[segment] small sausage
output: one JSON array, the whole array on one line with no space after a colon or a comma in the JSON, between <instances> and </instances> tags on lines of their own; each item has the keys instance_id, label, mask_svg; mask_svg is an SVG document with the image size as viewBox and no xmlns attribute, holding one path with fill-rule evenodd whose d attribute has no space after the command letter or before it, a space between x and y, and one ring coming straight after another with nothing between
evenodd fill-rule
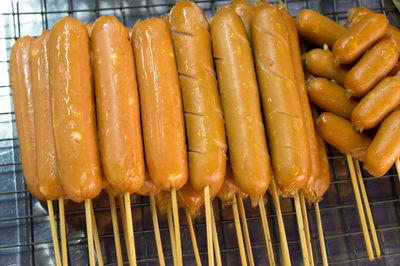
<instances>
[{"instance_id":1,"label":"small sausage","mask_svg":"<svg viewBox=\"0 0 400 266\"><path fill-rule=\"evenodd\" d=\"M191 217L196 217L199 215L202 204L204 202L203 197L204 193L200 192L197 191L192 188L191 183L188 182L181 188L177 191L177 198L178 206L179 206L185 209L190 213Z\"/></svg>"},{"instance_id":2,"label":"small sausage","mask_svg":"<svg viewBox=\"0 0 400 266\"><path fill-rule=\"evenodd\" d=\"M161 191L160 193L156 194L155 195L155 203L158 210L162 215L166 215L169 208L171 211L171 202L172 204L171 197L171 193L170 193L166 191Z\"/></svg>"},{"instance_id":3,"label":"small sausage","mask_svg":"<svg viewBox=\"0 0 400 266\"><path fill-rule=\"evenodd\" d=\"M400 103L400 76L395 76L393 77L388 77L384 79L360 101L354 109L351 116L351 120L356 129L360 131L364 129L369 129L374 127L378 125L384 118L388 114L396 108Z\"/></svg>"},{"instance_id":4,"label":"small sausage","mask_svg":"<svg viewBox=\"0 0 400 266\"><path fill-rule=\"evenodd\" d=\"M221 98L225 119L229 150L230 160L232 167L234 179L241 190L250 195L255 196L263 196L269 185L271 179L270 170L270 163L261 111L259 95L251 48L242 22L237 14L231 8L220 8L211 22L211 33L213 50L217 73Z\"/></svg>"},{"instance_id":5,"label":"small sausage","mask_svg":"<svg viewBox=\"0 0 400 266\"><path fill-rule=\"evenodd\" d=\"M347 119L351 119L351 114L353 110L357 104L356 100L347 96L345 92L345 89L336 83L325 78L318 78L310 77L307 81L307 86L309 98L312 103L324 111L331 112Z\"/></svg>"},{"instance_id":6,"label":"small sausage","mask_svg":"<svg viewBox=\"0 0 400 266\"><path fill-rule=\"evenodd\" d=\"M18 137L20 148L20 154L25 183L30 193L39 200L44 200L45 198L40 191L38 185L35 134L35 128L33 104L33 98L31 72L29 61L29 53L32 37L26 36L17 40L11 49L9 73L10 73L10 82L12 90L15 116L16 120Z\"/></svg>"},{"instance_id":7,"label":"small sausage","mask_svg":"<svg viewBox=\"0 0 400 266\"><path fill-rule=\"evenodd\" d=\"M366 50L385 35L388 27L388 21L385 15L381 14L374 14L365 15L359 22L354 24L337 40L333 46L332 51L335 57L340 63L344 64L348 64L353 62L359 58Z\"/></svg>"},{"instance_id":8,"label":"small sausage","mask_svg":"<svg viewBox=\"0 0 400 266\"><path fill-rule=\"evenodd\" d=\"M399 53L394 42L390 39L384 39L375 45L363 55L361 59L350 69L345 78L345 87L348 94L354 97L362 97L393 69L399 58Z\"/></svg>"},{"instance_id":9,"label":"small sausage","mask_svg":"<svg viewBox=\"0 0 400 266\"><path fill-rule=\"evenodd\" d=\"M232 169L230 164L228 160L227 162L225 179L224 183L218 193L218 198L226 205L231 205L234 197L236 195L246 199L247 195L247 194L243 193L240 189L235 183L233 178Z\"/></svg>"},{"instance_id":10,"label":"small sausage","mask_svg":"<svg viewBox=\"0 0 400 266\"><path fill-rule=\"evenodd\" d=\"M161 188L160 190L157 186L156 187L149 176L147 171L146 170L145 176L145 180L143 184L139 190L138 189L137 194L144 196L148 196L151 194L155 195L161 192Z\"/></svg>"},{"instance_id":11,"label":"small sausage","mask_svg":"<svg viewBox=\"0 0 400 266\"><path fill-rule=\"evenodd\" d=\"M366 15L373 14L374 12L368 8L364 7L352 7L347 14L348 23L350 27L355 24L359 22L362 18L366 16Z\"/></svg>"},{"instance_id":12,"label":"small sausage","mask_svg":"<svg viewBox=\"0 0 400 266\"><path fill-rule=\"evenodd\" d=\"M52 119L57 162L63 188L67 196L73 201L78 202L93 198L99 194L102 188L102 174L99 156L94 101L94 89L92 85L92 79L89 36L85 25L78 20L70 17L66 17L55 23L50 34L49 47L50 92L51 97Z\"/></svg>"},{"instance_id":13,"label":"small sausage","mask_svg":"<svg viewBox=\"0 0 400 266\"><path fill-rule=\"evenodd\" d=\"M366 153L364 165L368 172L374 176L378 177L384 175L391 167L400 155L400 110L396 110L387 117L385 119L382 123L375 137L369 147Z\"/></svg>"},{"instance_id":14,"label":"small sausage","mask_svg":"<svg viewBox=\"0 0 400 266\"><path fill-rule=\"evenodd\" d=\"M65 196L62 186L56 163L54 138L52 128L50 97L49 69L48 46L50 31L45 29L42 35L31 42L29 56L31 71L32 86L35 129L36 155L37 167L37 175L40 193L48 200L55 200Z\"/></svg>"},{"instance_id":15,"label":"small sausage","mask_svg":"<svg viewBox=\"0 0 400 266\"><path fill-rule=\"evenodd\" d=\"M349 121L332 113L325 112L320 115L317 121L317 128L319 133L323 139L342 153L346 155L350 154L354 159L362 161L364 160L365 154L366 151L371 142L371 138L365 134L357 132L353 127Z\"/></svg>"},{"instance_id":16,"label":"small sausage","mask_svg":"<svg viewBox=\"0 0 400 266\"><path fill-rule=\"evenodd\" d=\"M343 65L334 63L334 57L332 52L327 49L322 49L316 48L306 53L305 58L305 65L309 73L313 75L318 77L322 77L337 81L338 83L343 85L348 69L348 67Z\"/></svg>"},{"instance_id":17,"label":"small sausage","mask_svg":"<svg viewBox=\"0 0 400 266\"><path fill-rule=\"evenodd\" d=\"M254 8L252 4L247 0L233 0L230 5L230 6L241 19L246 30L247 36L251 41L251 37L250 30L250 22L252 13Z\"/></svg>"},{"instance_id":18,"label":"small sausage","mask_svg":"<svg viewBox=\"0 0 400 266\"><path fill-rule=\"evenodd\" d=\"M313 10L305 9L300 12L296 18L296 21L298 32L308 40L316 45L321 46L325 44L332 47L336 41L340 37L346 32L346 28L338 23L323 15Z\"/></svg>"},{"instance_id":19,"label":"small sausage","mask_svg":"<svg viewBox=\"0 0 400 266\"><path fill-rule=\"evenodd\" d=\"M218 85L214 68L210 35L208 22L201 9L197 4L187 1L181 1L174 6L170 14L170 28L176 56L179 77L181 86L185 121L188 144L189 168L189 179L194 190L201 192L207 185L210 189L210 197L213 198L218 192L224 181L227 149L224 123L218 90Z\"/></svg>"},{"instance_id":20,"label":"small sausage","mask_svg":"<svg viewBox=\"0 0 400 266\"><path fill-rule=\"evenodd\" d=\"M95 86L96 104L101 160L105 177L115 192L119 194L136 192L144 183L145 171L142 139L138 93L133 52L128 33L124 25L113 16L102 16L94 23L91 39L91 43L93 54L93 67Z\"/></svg>"},{"instance_id":21,"label":"small sausage","mask_svg":"<svg viewBox=\"0 0 400 266\"><path fill-rule=\"evenodd\" d=\"M306 130L304 123L301 103L299 93L297 88L288 35L281 12L276 6L266 3L255 9L251 22L251 30L255 60L265 117L273 168L277 183L284 196L293 196L305 183L310 173L310 154Z\"/></svg>"}]
</instances>

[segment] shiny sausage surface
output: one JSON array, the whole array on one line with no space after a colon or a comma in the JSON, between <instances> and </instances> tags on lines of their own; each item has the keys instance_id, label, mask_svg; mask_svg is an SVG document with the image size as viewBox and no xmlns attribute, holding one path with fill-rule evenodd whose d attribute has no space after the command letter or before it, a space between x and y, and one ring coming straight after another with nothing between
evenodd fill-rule
<instances>
[{"instance_id":1,"label":"shiny sausage surface","mask_svg":"<svg viewBox=\"0 0 400 266\"><path fill-rule=\"evenodd\" d=\"M149 196L151 193L155 195L161 192L161 190L156 186L154 184L151 180L149 176L147 171L146 170L145 180L143 184L139 190L138 189L137 194L144 196Z\"/></svg>"},{"instance_id":2,"label":"shiny sausage surface","mask_svg":"<svg viewBox=\"0 0 400 266\"><path fill-rule=\"evenodd\" d=\"M204 193L197 191L192 188L191 183L188 182L181 188L177 191L177 198L178 206L183 208L190 212L188 213L193 217L199 216L198 215L202 206L203 201L204 203L203 197Z\"/></svg>"},{"instance_id":3,"label":"shiny sausage surface","mask_svg":"<svg viewBox=\"0 0 400 266\"><path fill-rule=\"evenodd\" d=\"M232 169L230 164L228 160L227 162L225 180L222 186L217 195L220 200L226 205L231 205L234 197L235 195L239 196L243 198L247 197L247 194L243 193L240 189L235 183L233 176Z\"/></svg>"},{"instance_id":4,"label":"shiny sausage surface","mask_svg":"<svg viewBox=\"0 0 400 266\"><path fill-rule=\"evenodd\" d=\"M247 35L249 39L251 38L250 29L250 22L252 13L254 8L252 4L247 0L233 0L230 5L230 7L234 10L236 14L238 14L241 19L246 30Z\"/></svg>"}]
</instances>

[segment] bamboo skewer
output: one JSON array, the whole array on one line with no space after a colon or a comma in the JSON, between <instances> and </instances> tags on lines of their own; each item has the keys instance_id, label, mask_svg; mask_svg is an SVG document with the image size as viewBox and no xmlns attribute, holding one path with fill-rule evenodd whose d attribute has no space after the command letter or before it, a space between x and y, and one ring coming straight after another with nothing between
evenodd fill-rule
<instances>
[{"instance_id":1,"label":"bamboo skewer","mask_svg":"<svg viewBox=\"0 0 400 266\"><path fill-rule=\"evenodd\" d=\"M92 218L93 234L95 248L97 255L98 264L101 266L103 266L104 265L102 256L102 252L97 227L94 210L92 201L91 200L90 205Z\"/></svg>"},{"instance_id":2,"label":"bamboo skewer","mask_svg":"<svg viewBox=\"0 0 400 266\"><path fill-rule=\"evenodd\" d=\"M242 265L247 266L247 263L245 250L243 240L242 232L240 222L239 213L237 204L236 195L234 195L232 203L232 207L234 218L236 231L239 249L240 253L241 261Z\"/></svg>"},{"instance_id":3,"label":"bamboo skewer","mask_svg":"<svg viewBox=\"0 0 400 266\"><path fill-rule=\"evenodd\" d=\"M174 224L172 214L171 206L170 205L167 209L167 215L169 231L170 236L171 248L173 260L173 264L176 265L177 265L176 246L174 231Z\"/></svg>"},{"instance_id":4,"label":"bamboo skewer","mask_svg":"<svg viewBox=\"0 0 400 266\"><path fill-rule=\"evenodd\" d=\"M118 266L122 266L123 264L123 259L122 254L120 241L120 237L118 223L117 213L116 209L116 205L114 196L109 194L109 199L111 214L113 230L114 235L114 239L116 251L117 262Z\"/></svg>"},{"instance_id":5,"label":"bamboo skewer","mask_svg":"<svg viewBox=\"0 0 400 266\"><path fill-rule=\"evenodd\" d=\"M211 213L210 198L209 188L207 185L204 189L205 212L206 220L207 241L208 259L208 264L209 266L213 266L214 264L213 242L212 235Z\"/></svg>"},{"instance_id":6,"label":"bamboo skewer","mask_svg":"<svg viewBox=\"0 0 400 266\"><path fill-rule=\"evenodd\" d=\"M314 206L315 212L319 238L321 253L323 264L323 266L328 266L328 259L326 249L324 236L321 218L319 207L319 203L315 201Z\"/></svg>"},{"instance_id":7,"label":"bamboo skewer","mask_svg":"<svg viewBox=\"0 0 400 266\"><path fill-rule=\"evenodd\" d=\"M196 262L197 265L200 266L202 265L200 257L197 243L196 238L195 232L194 231L192 219L190 214L188 210L186 209L185 208L185 212L188 226L192 242L193 249Z\"/></svg>"},{"instance_id":8,"label":"bamboo skewer","mask_svg":"<svg viewBox=\"0 0 400 266\"><path fill-rule=\"evenodd\" d=\"M359 187L358 187L356 175L352 158L349 154L347 155L346 155L351 177L353 187L358 211L360 217L360 221L362 228L363 233L370 261L374 260L374 255L370 238L368 230L364 212L360 195Z\"/></svg>"},{"instance_id":9,"label":"bamboo skewer","mask_svg":"<svg viewBox=\"0 0 400 266\"><path fill-rule=\"evenodd\" d=\"M268 254L269 262L270 265L273 266L275 265L274 252L273 250L271 238L269 230L267 218L264 204L263 197L259 197L258 205L259 205L260 212L265 238L267 249Z\"/></svg>"},{"instance_id":10,"label":"bamboo skewer","mask_svg":"<svg viewBox=\"0 0 400 266\"><path fill-rule=\"evenodd\" d=\"M118 195L118 199L120 208L120 212L123 228L124 237L126 249L127 249L128 260L131 261L131 255L129 251L129 244L127 227L126 220L126 214L125 210L123 197L122 195Z\"/></svg>"},{"instance_id":11,"label":"bamboo skewer","mask_svg":"<svg viewBox=\"0 0 400 266\"><path fill-rule=\"evenodd\" d=\"M150 193L149 197L150 203L150 207L152 215L152 218L155 236L156 243L158 256L159 258L159 262L160 266L165 266L164 254L163 253L162 244L161 239L159 226L156 208L155 203L154 194L152 193Z\"/></svg>"},{"instance_id":12,"label":"bamboo skewer","mask_svg":"<svg viewBox=\"0 0 400 266\"><path fill-rule=\"evenodd\" d=\"M129 247L128 251L131 255L130 265L136 265L137 264L136 260L135 243L134 239L133 226L131 208L130 195L128 192L124 193L124 206L126 217L126 223L128 235L127 237L128 239Z\"/></svg>"},{"instance_id":13,"label":"bamboo skewer","mask_svg":"<svg viewBox=\"0 0 400 266\"><path fill-rule=\"evenodd\" d=\"M179 216L177 202L176 190L174 187L171 191L172 207L172 212L174 221L175 237L176 248L177 262L178 266L182 266L182 253L181 244L180 229Z\"/></svg>"},{"instance_id":14,"label":"bamboo skewer","mask_svg":"<svg viewBox=\"0 0 400 266\"><path fill-rule=\"evenodd\" d=\"M242 225L246 248L248 258L250 266L255 266L254 261L251 244L248 227L246 218L245 209L243 203L243 198L239 196L237 196L237 200L239 211L240 216Z\"/></svg>"},{"instance_id":15,"label":"bamboo skewer","mask_svg":"<svg viewBox=\"0 0 400 266\"><path fill-rule=\"evenodd\" d=\"M398 176L400 182L400 161L398 157L395 163Z\"/></svg>"},{"instance_id":16,"label":"bamboo skewer","mask_svg":"<svg viewBox=\"0 0 400 266\"><path fill-rule=\"evenodd\" d=\"M94 266L95 264L94 248L93 241L92 221L91 208L91 199L86 199L85 202L85 214L86 218L87 236L88 247L89 259L89 264L90 266Z\"/></svg>"},{"instance_id":17,"label":"bamboo skewer","mask_svg":"<svg viewBox=\"0 0 400 266\"><path fill-rule=\"evenodd\" d=\"M68 253L67 244L66 231L65 218L64 203L64 199L61 197L58 202L59 202L59 208L60 228L61 239L62 253L62 260L63 266L68 266Z\"/></svg>"},{"instance_id":18,"label":"bamboo skewer","mask_svg":"<svg viewBox=\"0 0 400 266\"><path fill-rule=\"evenodd\" d=\"M368 221L370 228L373 241L376 253L377 258L380 258L381 254L380 248L375 226L374 221L370 207L370 206L367 193L365 187L364 182L360 168L359 162L357 159L355 163L356 167L356 172L361 190L361 192L363 199L366 211Z\"/></svg>"},{"instance_id":19,"label":"bamboo skewer","mask_svg":"<svg viewBox=\"0 0 400 266\"><path fill-rule=\"evenodd\" d=\"M218 236L216 228L216 224L214 215L213 208L211 208L211 212L212 230L212 234L214 246L215 255L216 261L216 265L218 266L222 266L222 263L220 249L219 243Z\"/></svg>"},{"instance_id":20,"label":"bamboo skewer","mask_svg":"<svg viewBox=\"0 0 400 266\"><path fill-rule=\"evenodd\" d=\"M52 200L47 200L48 210L49 214L49 218L51 230L52 239L55 256L57 266L61 266L61 260L59 246L56 228L54 214L53 205Z\"/></svg>"},{"instance_id":21,"label":"bamboo skewer","mask_svg":"<svg viewBox=\"0 0 400 266\"><path fill-rule=\"evenodd\" d=\"M299 193L301 207L302 211L303 221L305 232L306 239L307 243L308 254L310 262L310 265L314 265L313 255L311 239L309 226L307 212L306 204L304 196L301 190Z\"/></svg>"},{"instance_id":22,"label":"bamboo skewer","mask_svg":"<svg viewBox=\"0 0 400 266\"><path fill-rule=\"evenodd\" d=\"M298 193L296 193L294 197L295 208L296 210L296 214L298 226L300 238L301 247L302 251L304 264L305 266L310 265L310 261L309 258L307 245L306 240L304 225L302 215L302 211Z\"/></svg>"}]
</instances>

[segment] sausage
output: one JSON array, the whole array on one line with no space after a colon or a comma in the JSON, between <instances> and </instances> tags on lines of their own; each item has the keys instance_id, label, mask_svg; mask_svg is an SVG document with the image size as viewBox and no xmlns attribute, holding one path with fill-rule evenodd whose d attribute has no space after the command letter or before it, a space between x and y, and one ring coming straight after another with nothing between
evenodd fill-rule
<instances>
[{"instance_id":1,"label":"sausage","mask_svg":"<svg viewBox=\"0 0 400 266\"><path fill-rule=\"evenodd\" d=\"M348 64L353 62L357 59L371 46L385 35L388 25L388 21L385 15L381 14L374 14L365 15L359 22L354 24L337 40L333 46L332 51L335 57L340 63L344 64Z\"/></svg>"},{"instance_id":2,"label":"sausage","mask_svg":"<svg viewBox=\"0 0 400 266\"><path fill-rule=\"evenodd\" d=\"M399 57L399 53L394 42L390 39L384 39L378 43L363 55L357 64L350 69L345 78L345 87L348 94L354 97L361 97L363 96L384 77L391 71L397 62Z\"/></svg>"},{"instance_id":3,"label":"sausage","mask_svg":"<svg viewBox=\"0 0 400 266\"><path fill-rule=\"evenodd\" d=\"M29 58L31 71L32 91L34 115L35 131L36 154L37 168L37 174L39 189L40 193L48 200L55 200L65 196L62 186L56 163L55 154L55 146L52 128L50 98L49 69L48 46L50 31L45 29L40 37L32 40L30 47Z\"/></svg>"},{"instance_id":4,"label":"sausage","mask_svg":"<svg viewBox=\"0 0 400 266\"><path fill-rule=\"evenodd\" d=\"M297 87L288 36L283 16L277 7L266 3L255 9L251 22L251 30L256 66L266 122L267 132L271 152L272 164L277 183L284 196L293 196L305 183L310 174L310 154L306 130L304 123L301 102Z\"/></svg>"},{"instance_id":5,"label":"sausage","mask_svg":"<svg viewBox=\"0 0 400 266\"><path fill-rule=\"evenodd\" d=\"M331 112L335 114L350 120L352 111L356 106L358 102L354 99L348 97L345 92L345 89L336 83L329 80L325 78L320 78L310 77L307 81L307 86L309 98L312 103L324 111Z\"/></svg>"},{"instance_id":6,"label":"sausage","mask_svg":"<svg viewBox=\"0 0 400 266\"><path fill-rule=\"evenodd\" d=\"M348 23L350 27L358 22L367 15L375 13L373 11L368 8L364 7L352 7L347 14Z\"/></svg>"},{"instance_id":7,"label":"sausage","mask_svg":"<svg viewBox=\"0 0 400 266\"><path fill-rule=\"evenodd\" d=\"M323 15L313 10L309 9L305 9L300 12L296 18L296 22L299 33L303 36L309 41L319 46L326 44L330 47L332 47L336 41L341 36L346 32L346 28L338 23Z\"/></svg>"},{"instance_id":8,"label":"sausage","mask_svg":"<svg viewBox=\"0 0 400 266\"><path fill-rule=\"evenodd\" d=\"M160 18L150 18L136 23L132 33L132 42L135 58L139 89L143 135L146 163L149 174L153 183L162 190L178 189L186 183L188 178L188 170L186 146L184 122L180 88L178 75L172 42L167 22Z\"/></svg>"},{"instance_id":9,"label":"sausage","mask_svg":"<svg viewBox=\"0 0 400 266\"><path fill-rule=\"evenodd\" d=\"M193 189L190 182L188 182L181 188L177 191L177 201L179 206L185 209L189 212L192 217L196 217L199 215L200 209L202 206L203 201L204 203L203 197L204 193L199 192Z\"/></svg>"},{"instance_id":10,"label":"sausage","mask_svg":"<svg viewBox=\"0 0 400 266\"><path fill-rule=\"evenodd\" d=\"M319 133L324 140L345 155L350 154L354 159L362 161L364 160L365 154L366 151L371 142L371 138L365 134L357 132L353 127L349 121L332 113L325 112L320 115L317 121L317 128Z\"/></svg>"},{"instance_id":11,"label":"sausage","mask_svg":"<svg viewBox=\"0 0 400 266\"><path fill-rule=\"evenodd\" d=\"M378 125L384 118L388 114L396 108L400 103L400 76L395 76L393 77L388 77L384 79L360 101L354 109L351 116L351 120L356 129L360 131L364 129L369 129L374 127Z\"/></svg>"},{"instance_id":12,"label":"sausage","mask_svg":"<svg viewBox=\"0 0 400 266\"><path fill-rule=\"evenodd\" d=\"M32 37L26 36L17 40L12 47L10 57L10 68L9 66L10 81L13 97L14 109L16 120L18 137L20 148L20 154L25 183L30 193L39 200L43 200L46 198L41 193L38 186L36 153L35 132L32 85L31 72L29 61L29 53Z\"/></svg>"},{"instance_id":13,"label":"sausage","mask_svg":"<svg viewBox=\"0 0 400 266\"><path fill-rule=\"evenodd\" d=\"M391 167L400 155L400 110L396 110L387 117L385 119L382 123L375 137L367 150L364 165L368 172L374 176L378 177L384 175Z\"/></svg>"},{"instance_id":14,"label":"sausage","mask_svg":"<svg viewBox=\"0 0 400 266\"><path fill-rule=\"evenodd\" d=\"M144 183L145 171L140 118L139 102L137 84L135 73L135 64L129 35L124 25L113 16L102 16L94 23L91 39L91 45L93 53L93 66L95 86L96 103L100 150L101 160L105 177L115 192L119 194L136 192Z\"/></svg>"},{"instance_id":15,"label":"sausage","mask_svg":"<svg viewBox=\"0 0 400 266\"><path fill-rule=\"evenodd\" d=\"M233 179L233 175L231 165L228 160L227 162L225 180L221 188L218 193L218 197L225 205L229 205L232 204L233 199L237 194L239 197L246 198L248 194L243 193L240 189L235 183Z\"/></svg>"},{"instance_id":16,"label":"sausage","mask_svg":"<svg viewBox=\"0 0 400 266\"><path fill-rule=\"evenodd\" d=\"M324 77L336 81L343 86L348 67L343 65L334 63L334 57L332 52L327 49L322 49L316 48L306 53L305 58L305 65L309 73L315 76L320 77Z\"/></svg>"},{"instance_id":17,"label":"sausage","mask_svg":"<svg viewBox=\"0 0 400 266\"><path fill-rule=\"evenodd\" d=\"M49 51L50 89L53 130L55 143L57 163L63 188L66 194L72 201L79 202L93 198L99 194L102 188L102 174L99 156L98 147L94 101L94 91L92 83L89 36L85 25L78 20L70 17L66 17L56 22L52 29L49 41Z\"/></svg>"},{"instance_id":18,"label":"sausage","mask_svg":"<svg viewBox=\"0 0 400 266\"><path fill-rule=\"evenodd\" d=\"M399 60L388 74L388 76L395 76L399 75L400 67L400 62Z\"/></svg>"},{"instance_id":19,"label":"sausage","mask_svg":"<svg viewBox=\"0 0 400 266\"><path fill-rule=\"evenodd\" d=\"M310 173L308 179L316 179L319 175L319 162L318 147L317 140L315 134L315 129L313 119L310 108L309 99L307 95L307 91L304 77L304 73L302 65L300 50L300 46L295 22L289 13L285 4L281 3L278 6L283 16L288 34L289 45L294 69L294 73L299 96L304 124L305 129L308 142L309 151L310 159Z\"/></svg>"},{"instance_id":20,"label":"sausage","mask_svg":"<svg viewBox=\"0 0 400 266\"><path fill-rule=\"evenodd\" d=\"M89 38L91 38L92 33L94 25L94 24L95 23L91 22L87 24L86 23L86 27L88 32Z\"/></svg>"},{"instance_id":21,"label":"sausage","mask_svg":"<svg viewBox=\"0 0 400 266\"><path fill-rule=\"evenodd\" d=\"M268 152L261 112L259 93L250 44L247 38L244 26L238 15L231 8L220 8L211 22L211 33L214 57L217 73L221 98L225 119L229 150L230 161L235 182L243 192L256 197L261 196L265 193L269 185L271 178L270 160Z\"/></svg>"},{"instance_id":22,"label":"sausage","mask_svg":"<svg viewBox=\"0 0 400 266\"><path fill-rule=\"evenodd\" d=\"M254 8L252 4L247 0L233 0L230 5L230 6L241 19L244 26L246 30L247 36L251 41L250 26L250 22L252 13Z\"/></svg>"},{"instance_id":23,"label":"sausage","mask_svg":"<svg viewBox=\"0 0 400 266\"><path fill-rule=\"evenodd\" d=\"M155 195L155 203L158 210L162 215L166 215L168 211L168 209L170 209L172 205L171 204L171 193L170 193L166 191L161 191L160 193L156 194Z\"/></svg>"},{"instance_id":24,"label":"sausage","mask_svg":"<svg viewBox=\"0 0 400 266\"><path fill-rule=\"evenodd\" d=\"M177 63L178 71L181 87L188 145L189 171L190 183L195 191L203 191L204 187L209 186L211 199L217 194L224 181L226 161L226 152L227 148L224 123L218 91L218 84L216 79L213 61L210 35L208 22L201 9L197 4L187 1L181 1L174 6L170 14L170 27Z\"/></svg>"},{"instance_id":25,"label":"sausage","mask_svg":"<svg viewBox=\"0 0 400 266\"><path fill-rule=\"evenodd\" d=\"M144 196L148 196L151 194L155 195L161 192L161 190L156 186L154 184L149 176L147 170L145 173L145 179L143 184L137 192L137 194Z\"/></svg>"}]
</instances>

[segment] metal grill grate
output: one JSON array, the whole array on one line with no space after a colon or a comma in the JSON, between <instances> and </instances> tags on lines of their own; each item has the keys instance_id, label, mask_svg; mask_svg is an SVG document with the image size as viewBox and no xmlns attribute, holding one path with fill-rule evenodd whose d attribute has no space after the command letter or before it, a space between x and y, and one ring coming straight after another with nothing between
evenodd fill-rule
<instances>
[{"instance_id":1,"label":"metal grill grate","mask_svg":"<svg viewBox=\"0 0 400 266\"><path fill-rule=\"evenodd\" d=\"M159 16L169 11L175 0L91 0L87 1L73 0L12 0L1 2L2 8L0 18L0 188L0 265L55 265L47 212L45 208L27 192L23 180L15 122L8 76L8 66L10 49L17 38L24 35L38 36L43 29L50 28L59 19L68 15L76 17L85 23L94 22L97 17L106 14L114 15L127 26L133 27L135 21L150 16ZM330 147L329 158L331 169L331 185L320 205L329 262L333 264L348 265L398 265L400 260L400 186L394 168L385 177L375 178L363 171L365 183L375 221L382 252L382 258L369 263L360 225L350 178L345 157ZM302 8L313 8L345 25L346 13L352 6L366 6L377 12L383 12L387 14L392 24L400 26L400 18L391 1L383 0L367 0L307 1L290 0L286 1L292 15L297 15ZM132 205L138 265L158 265L158 260L148 199L144 197L134 196ZM84 211L83 205L68 203L66 207L66 214L69 256L72 265L83 265L88 263L86 243ZM231 207L222 206L218 200L213 201L223 261L224 265L239 265L240 261ZM105 265L116 265L116 260L108 200L104 195L94 201ZM258 209L252 209L248 200L245 202L255 262L260 265L266 265L268 260ZM281 199L292 264L302 265L302 258L293 203L291 199ZM181 213L181 228L184 265L195 265L188 229ZM202 260L206 265L207 257L206 231L204 215L196 219L195 230ZM267 203L267 212L276 259L280 259L279 240L276 217L272 205ZM314 210L310 204L308 211L315 263L321 264L319 244ZM161 234L167 264L172 264L167 223L165 217L160 217ZM199 0L198 2L208 16L214 14L217 8L230 2L218 0Z\"/></svg>"}]
</instances>

